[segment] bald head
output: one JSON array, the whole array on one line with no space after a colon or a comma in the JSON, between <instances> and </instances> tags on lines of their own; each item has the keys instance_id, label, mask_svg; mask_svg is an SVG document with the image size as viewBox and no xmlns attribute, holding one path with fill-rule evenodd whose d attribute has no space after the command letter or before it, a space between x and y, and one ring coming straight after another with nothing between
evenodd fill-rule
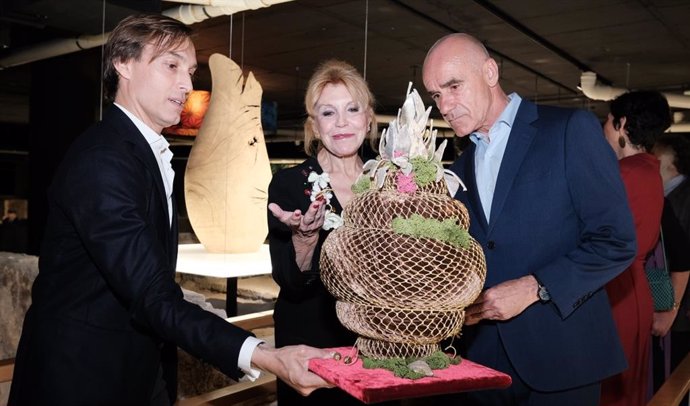
<instances>
[{"instance_id":1,"label":"bald head","mask_svg":"<svg viewBox=\"0 0 690 406\"><path fill-rule=\"evenodd\" d=\"M480 67L490 56L483 44L477 38L465 33L452 33L441 38L428 50L424 63L425 66L431 60L446 58L452 56L463 60L463 62L468 63L475 67Z\"/></svg>"},{"instance_id":2,"label":"bald head","mask_svg":"<svg viewBox=\"0 0 690 406\"><path fill-rule=\"evenodd\" d=\"M437 41L428 52L424 62L422 76L426 88L444 118L451 126L459 137L475 131L486 132L507 105L507 97L499 85L499 74L497 64L489 55L482 43L472 36L462 33L454 33L446 36Z\"/></svg>"}]
</instances>

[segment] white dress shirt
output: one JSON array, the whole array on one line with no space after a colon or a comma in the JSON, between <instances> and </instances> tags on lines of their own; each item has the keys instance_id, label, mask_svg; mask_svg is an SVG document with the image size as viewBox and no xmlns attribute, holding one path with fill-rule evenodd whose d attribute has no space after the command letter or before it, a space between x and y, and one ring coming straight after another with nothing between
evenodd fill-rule
<instances>
[{"instance_id":1,"label":"white dress shirt","mask_svg":"<svg viewBox=\"0 0 690 406\"><path fill-rule=\"evenodd\" d=\"M521 97L515 93L508 95L509 103L489 130L489 134L475 132L470 135L470 139L476 144L475 155L475 176L478 194L482 205L487 223L490 221L490 216L496 183L500 168L514 120L521 102Z\"/></svg>"}]
</instances>

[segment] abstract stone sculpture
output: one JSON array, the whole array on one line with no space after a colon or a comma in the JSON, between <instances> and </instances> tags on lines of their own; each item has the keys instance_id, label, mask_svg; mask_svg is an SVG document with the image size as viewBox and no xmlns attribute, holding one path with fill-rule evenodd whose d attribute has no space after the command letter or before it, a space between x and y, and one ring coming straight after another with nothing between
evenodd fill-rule
<instances>
[{"instance_id":1,"label":"abstract stone sculpture","mask_svg":"<svg viewBox=\"0 0 690 406\"><path fill-rule=\"evenodd\" d=\"M215 53L208 60L213 82L210 105L190 154L185 175L185 195L187 210L192 227L198 239L209 252L241 253L257 251L265 239L268 231L266 210L267 202L267 188L272 176L261 123L261 106L262 88L250 72L245 82L240 67L227 57Z\"/></svg>"}]
</instances>

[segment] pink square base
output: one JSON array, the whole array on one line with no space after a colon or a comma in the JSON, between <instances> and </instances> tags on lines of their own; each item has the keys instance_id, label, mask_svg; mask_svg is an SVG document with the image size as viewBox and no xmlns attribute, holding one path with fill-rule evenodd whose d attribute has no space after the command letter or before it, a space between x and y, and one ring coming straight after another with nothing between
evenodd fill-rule
<instances>
[{"instance_id":1,"label":"pink square base","mask_svg":"<svg viewBox=\"0 0 690 406\"><path fill-rule=\"evenodd\" d=\"M510 386L512 382L511 376L465 359L459 365L452 365L445 369L439 370L434 370L434 376L413 380L395 377L391 371L380 369L363 369L361 358L351 365L345 365L342 360L338 361L334 359L311 359L309 365L309 369L326 380L367 404L391 400L487 389L501 389ZM331 349L345 356L353 351L351 346Z\"/></svg>"}]
</instances>

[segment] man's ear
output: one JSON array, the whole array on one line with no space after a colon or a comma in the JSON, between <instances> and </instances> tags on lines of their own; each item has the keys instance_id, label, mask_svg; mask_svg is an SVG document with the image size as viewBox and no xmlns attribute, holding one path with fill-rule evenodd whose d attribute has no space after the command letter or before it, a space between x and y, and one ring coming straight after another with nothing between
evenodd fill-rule
<instances>
[{"instance_id":1,"label":"man's ear","mask_svg":"<svg viewBox=\"0 0 690 406\"><path fill-rule=\"evenodd\" d=\"M121 78L129 79L131 75L131 60L127 61L117 60L118 61L113 61L113 65L118 74Z\"/></svg>"},{"instance_id":2,"label":"man's ear","mask_svg":"<svg viewBox=\"0 0 690 406\"><path fill-rule=\"evenodd\" d=\"M492 87L498 84L499 78L499 72L497 64L493 58L490 58L485 61L483 68L484 70L484 75L488 85Z\"/></svg>"}]
</instances>

